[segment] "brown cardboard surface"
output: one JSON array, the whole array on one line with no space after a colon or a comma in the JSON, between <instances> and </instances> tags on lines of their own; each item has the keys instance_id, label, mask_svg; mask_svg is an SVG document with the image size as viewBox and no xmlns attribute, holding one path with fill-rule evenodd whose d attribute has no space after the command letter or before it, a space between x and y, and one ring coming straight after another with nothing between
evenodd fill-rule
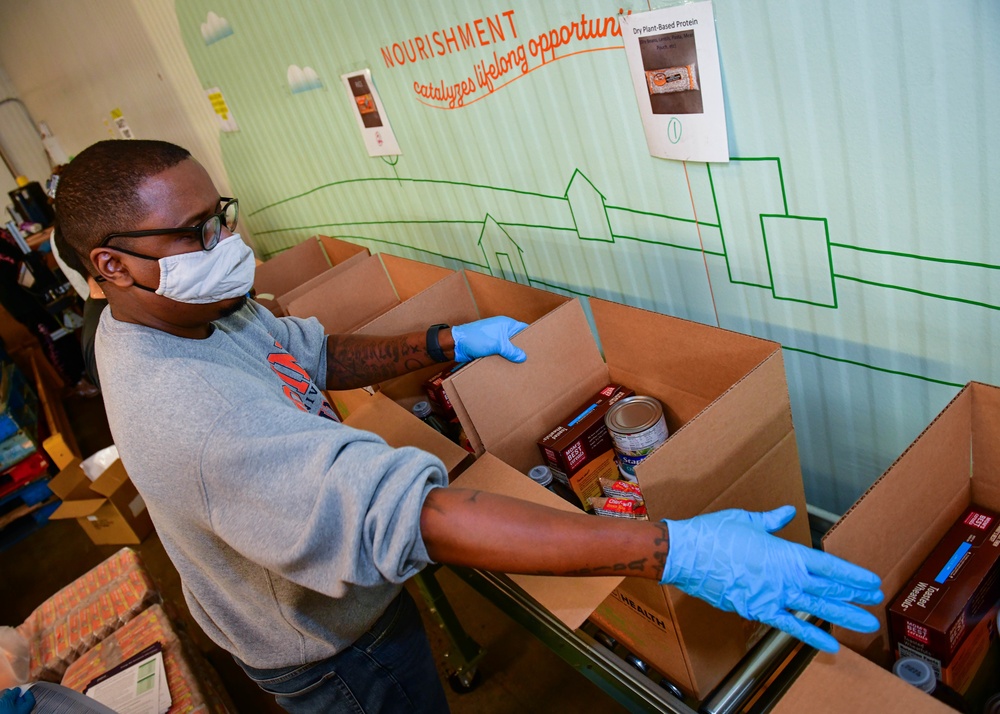
<instances>
[{"instance_id":1,"label":"brown cardboard surface","mask_svg":"<svg viewBox=\"0 0 1000 714\"><path fill-rule=\"evenodd\" d=\"M971 497L973 388L967 385L823 538L824 550L871 570L881 577L886 598L891 599L905 583L967 505ZM846 645L885 665L889 659L889 646L884 606L867 607L883 624L878 633L865 634L834 628L833 635Z\"/></svg>"},{"instance_id":2,"label":"brown cardboard surface","mask_svg":"<svg viewBox=\"0 0 1000 714\"><path fill-rule=\"evenodd\" d=\"M378 335L399 334L419 330L426 330L431 324L442 323L453 325L461 324L479 319L474 300L469 290L463 273L452 273L396 307L379 315L356 330L359 334Z\"/></svg>"},{"instance_id":3,"label":"brown cardboard surface","mask_svg":"<svg viewBox=\"0 0 1000 714\"><path fill-rule=\"evenodd\" d=\"M276 301L284 312L288 314L288 306L299 297L321 286L326 282L337 278L341 273L362 262L368 257L367 251L356 253L345 260L325 270L321 273L289 291L281 295L276 296Z\"/></svg>"},{"instance_id":4,"label":"brown cardboard surface","mask_svg":"<svg viewBox=\"0 0 1000 714\"><path fill-rule=\"evenodd\" d=\"M509 577L544 607L569 627L574 629L580 626L594 610L623 579L619 577L577 578L542 576L510 575ZM485 454L453 482L454 487L473 489L510 496L561 510L583 514L579 510L551 492L535 483L523 473L517 471L490 454Z\"/></svg>"},{"instance_id":5,"label":"brown cardboard surface","mask_svg":"<svg viewBox=\"0 0 1000 714\"><path fill-rule=\"evenodd\" d=\"M475 299L479 314L483 318L504 315L523 322L531 323L572 299L548 291L526 286L513 282L471 271L464 271L470 287Z\"/></svg>"},{"instance_id":6,"label":"brown cardboard surface","mask_svg":"<svg viewBox=\"0 0 1000 714\"><path fill-rule=\"evenodd\" d=\"M328 269L330 265L325 252L315 236L272 257L257 267L255 272L254 289L258 292L276 297L285 293Z\"/></svg>"},{"instance_id":7,"label":"brown cardboard surface","mask_svg":"<svg viewBox=\"0 0 1000 714\"><path fill-rule=\"evenodd\" d=\"M473 363L445 381L445 388L454 407L465 409L464 425L472 424L481 441L481 447L523 472L542 462L536 441L582 402L609 383L607 372L579 301L570 301L559 306L514 337L513 343L525 350L529 358L522 364L511 363L499 357L490 357Z\"/></svg>"},{"instance_id":8,"label":"brown cardboard surface","mask_svg":"<svg viewBox=\"0 0 1000 714\"><path fill-rule=\"evenodd\" d=\"M942 714L955 713L952 709L846 648L834 655L823 653L818 654L771 710L775 714L859 714L867 712L882 714Z\"/></svg>"},{"instance_id":9,"label":"brown cardboard surface","mask_svg":"<svg viewBox=\"0 0 1000 714\"><path fill-rule=\"evenodd\" d=\"M455 474L471 455L463 449L385 396L379 393L371 397L368 402L360 405L348 416L344 423L352 427L372 432L380 436L392 447L413 446L433 454L442 460L449 474Z\"/></svg>"},{"instance_id":10,"label":"brown cardboard surface","mask_svg":"<svg viewBox=\"0 0 1000 714\"><path fill-rule=\"evenodd\" d=\"M974 473L972 484L972 498L973 502L996 511L1000 511L1000 387L974 382L970 386L973 396L972 421L972 457Z\"/></svg>"},{"instance_id":11,"label":"brown cardboard surface","mask_svg":"<svg viewBox=\"0 0 1000 714\"><path fill-rule=\"evenodd\" d=\"M399 257L388 254L380 254L383 263L400 301L404 302L421 292L435 283L456 272L453 270L435 265Z\"/></svg>"},{"instance_id":12,"label":"brown cardboard surface","mask_svg":"<svg viewBox=\"0 0 1000 714\"><path fill-rule=\"evenodd\" d=\"M331 265L336 266L348 260L357 255L369 256L370 252L367 248L350 242L341 240L337 238L319 234L315 237L319 242L323 249Z\"/></svg>"},{"instance_id":13,"label":"brown cardboard surface","mask_svg":"<svg viewBox=\"0 0 1000 714\"><path fill-rule=\"evenodd\" d=\"M139 544L154 528L149 513L128 476L121 461L117 460L92 483L81 468L79 459L75 459L49 482L50 489L64 501L50 517L54 519L75 519L95 544Z\"/></svg>"},{"instance_id":14,"label":"brown cardboard surface","mask_svg":"<svg viewBox=\"0 0 1000 714\"><path fill-rule=\"evenodd\" d=\"M289 314L301 317L316 316L329 334L350 332L400 303L377 255L368 257L342 272L333 280L324 282L319 286L289 303Z\"/></svg>"}]
</instances>

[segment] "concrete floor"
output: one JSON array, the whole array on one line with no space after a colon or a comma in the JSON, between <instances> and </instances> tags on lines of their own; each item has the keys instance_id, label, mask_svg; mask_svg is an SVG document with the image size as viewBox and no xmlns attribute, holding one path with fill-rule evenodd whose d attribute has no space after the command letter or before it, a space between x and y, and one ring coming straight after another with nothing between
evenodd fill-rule
<instances>
[{"instance_id":1,"label":"concrete floor","mask_svg":"<svg viewBox=\"0 0 1000 714\"><path fill-rule=\"evenodd\" d=\"M473 691L459 695L444 684L454 714L533 714L587 711L596 714L621 712L625 709L445 568L437 576L450 602L468 633L487 651L479 665L481 682ZM94 546L74 521L50 521L46 526L0 554L0 625L18 625L44 599L116 551L116 546ZM179 578L155 533L136 547L164 599L164 607L178 626L185 629L218 672L241 713L281 712L270 697L256 687L225 652L211 643L191 617L181 595ZM66 406L83 453L89 454L112 443L100 399L66 401ZM447 682L446 657L448 639L434 624L417 589L411 585L410 590L421 609L442 680Z\"/></svg>"}]
</instances>

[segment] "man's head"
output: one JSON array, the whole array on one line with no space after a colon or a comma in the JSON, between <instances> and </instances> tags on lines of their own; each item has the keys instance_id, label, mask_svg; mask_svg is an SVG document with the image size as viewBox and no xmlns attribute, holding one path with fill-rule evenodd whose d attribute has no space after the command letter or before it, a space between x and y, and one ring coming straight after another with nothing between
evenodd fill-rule
<instances>
[{"instance_id":1,"label":"man's head","mask_svg":"<svg viewBox=\"0 0 1000 714\"><path fill-rule=\"evenodd\" d=\"M147 179L192 157L186 149L167 142L146 140L107 140L92 145L79 154L61 173L55 204L59 232L90 272L97 275L89 256L104 236L111 233L133 230L148 210L139 192L141 185Z\"/></svg>"},{"instance_id":2,"label":"man's head","mask_svg":"<svg viewBox=\"0 0 1000 714\"><path fill-rule=\"evenodd\" d=\"M106 141L92 146L75 158L63 173L56 197L56 211L59 229L87 267L101 282L116 319L152 327L181 336L198 337L209 334L211 322L240 308L253 280L253 254L240 239L230 240L237 218L236 200L221 198L206 170L183 149L160 141Z\"/></svg>"}]
</instances>

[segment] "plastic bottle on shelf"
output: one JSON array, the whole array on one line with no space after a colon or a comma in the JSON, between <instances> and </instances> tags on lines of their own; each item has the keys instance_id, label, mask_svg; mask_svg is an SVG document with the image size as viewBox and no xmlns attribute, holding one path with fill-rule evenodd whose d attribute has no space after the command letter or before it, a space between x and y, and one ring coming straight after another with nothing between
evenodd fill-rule
<instances>
[{"instance_id":1,"label":"plastic bottle on shelf","mask_svg":"<svg viewBox=\"0 0 1000 714\"><path fill-rule=\"evenodd\" d=\"M972 714L964 698L955 690L937 680L934 671L928 663L916 657L905 657L896 661L893 667L893 673L904 681L920 689L939 701L965 714Z\"/></svg>"},{"instance_id":2,"label":"plastic bottle on shelf","mask_svg":"<svg viewBox=\"0 0 1000 714\"><path fill-rule=\"evenodd\" d=\"M432 411L430 404L426 401L420 401L413 405L412 409L412 413L441 434L449 438L452 437L449 427L446 422Z\"/></svg>"}]
</instances>

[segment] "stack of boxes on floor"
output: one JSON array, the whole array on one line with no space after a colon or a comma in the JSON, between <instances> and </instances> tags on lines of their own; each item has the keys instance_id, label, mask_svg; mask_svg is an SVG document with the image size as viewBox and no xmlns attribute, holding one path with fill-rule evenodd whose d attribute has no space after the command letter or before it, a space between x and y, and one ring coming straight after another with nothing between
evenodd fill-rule
<instances>
[{"instance_id":1,"label":"stack of boxes on floor","mask_svg":"<svg viewBox=\"0 0 1000 714\"><path fill-rule=\"evenodd\" d=\"M803 487L780 344L598 299L582 301L474 272L456 271L387 255L370 256L366 249L321 235L292 248L258 267L257 291L277 315L316 316L328 331L385 335L426 329L433 322L454 325L503 314L530 324L513 341L530 356L520 365L493 356L458 368L436 366L362 390L327 393L344 422L379 433L393 446L416 445L441 456L455 485L506 494L563 509L588 508L595 484L614 479L611 473L576 487L576 506L526 476L545 459L538 442L610 385L619 385L661 404L669 438L638 463L628 463L649 519L682 519L725 508L764 510L792 503L799 515L779 536L805 544L810 542ZM880 573L890 599L969 502L1000 509L1000 389L971 384L915 446L922 454L902 458L827 536L826 549ZM518 585L572 629L588 620L647 666L649 676L677 688L690 700L704 700L767 630L674 589L636 578L565 578L510 576ZM782 711L934 711L938 703L887 670L892 660L886 628L876 635L835 632L847 646L837 656L817 656L781 702ZM453 430L433 429L409 411L420 401L428 401ZM871 609L885 622L885 606Z\"/></svg>"},{"instance_id":2,"label":"stack of boxes on floor","mask_svg":"<svg viewBox=\"0 0 1000 714\"><path fill-rule=\"evenodd\" d=\"M27 641L30 658L29 681L52 681L81 692L94 680L152 644L159 643L162 647L165 673L171 697L170 714L223 714L236 711L216 673L183 632L175 628L159 603L161 599L138 555L129 548L124 548L43 602L16 630Z\"/></svg>"},{"instance_id":3,"label":"stack of boxes on floor","mask_svg":"<svg viewBox=\"0 0 1000 714\"><path fill-rule=\"evenodd\" d=\"M44 432L45 424L39 420L39 404L37 395L21 370L0 351L0 550L4 550L44 525L59 504L49 487L50 463L39 446L44 435L39 433L40 426Z\"/></svg>"}]
</instances>

